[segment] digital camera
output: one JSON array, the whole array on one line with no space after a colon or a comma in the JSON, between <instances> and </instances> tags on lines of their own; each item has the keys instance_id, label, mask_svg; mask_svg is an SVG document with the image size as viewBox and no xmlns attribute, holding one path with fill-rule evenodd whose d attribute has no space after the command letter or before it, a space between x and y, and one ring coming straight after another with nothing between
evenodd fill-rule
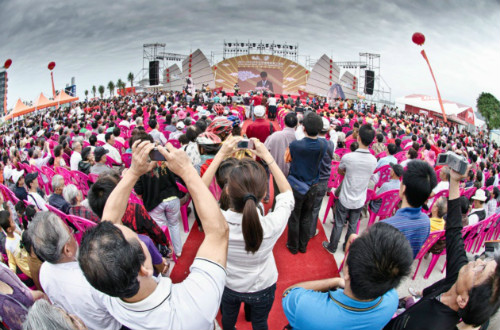
<instances>
[{"instance_id":1,"label":"digital camera","mask_svg":"<svg viewBox=\"0 0 500 330\"><path fill-rule=\"evenodd\" d=\"M468 163L464 156L460 156L458 155L453 152L446 152L448 153L443 153L439 154L437 159L436 166L441 165L446 165L456 172L462 175L466 174Z\"/></svg>"}]
</instances>

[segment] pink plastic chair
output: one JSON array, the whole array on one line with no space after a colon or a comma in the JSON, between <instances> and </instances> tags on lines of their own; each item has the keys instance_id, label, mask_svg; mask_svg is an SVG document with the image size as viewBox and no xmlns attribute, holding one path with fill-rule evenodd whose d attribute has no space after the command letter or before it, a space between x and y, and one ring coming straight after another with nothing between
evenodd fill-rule
<instances>
[{"instance_id":1,"label":"pink plastic chair","mask_svg":"<svg viewBox=\"0 0 500 330\"><path fill-rule=\"evenodd\" d=\"M383 151L381 152L375 156L377 159L380 159L387 156L387 152L385 151Z\"/></svg>"},{"instance_id":2,"label":"pink plastic chair","mask_svg":"<svg viewBox=\"0 0 500 330\"><path fill-rule=\"evenodd\" d=\"M62 153L62 157L66 164L67 165L69 166L70 164L70 156L68 155L64 152Z\"/></svg>"},{"instance_id":3,"label":"pink plastic chair","mask_svg":"<svg viewBox=\"0 0 500 330\"><path fill-rule=\"evenodd\" d=\"M122 163L126 166L124 167L129 168L131 164L132 158L132 154L129 153L125 153L121 155Z\"/></svg>"},{"instance_id":4,"label":"pink plastic chair","mask_svg":"<svg viewBox=\"0 0 500 330\"><path fill-rule=\"evenodd\" d=\"M83 235L84 232L89 228L96 226L97 224L90 220L73 215L67 215L67 221L71 223L75 227L76 227L78 231L79 232L75 233L75 237L78 243L81 243L81 239Z\"/></svg>"},{"instance_id":5,"label":"pink plastic chair","mask_svg":"<svg viewBox=\"0 0 500 330\"><path fill-rule=\"evenodd\" d=\"M99 176L100 175L98 175L94 173L90 173L88 176L89 181L92 181L90 182L95 183L97 180Z\"/></svg>"},{"instance_id":6,"label":"pink plastic chair","mask_svg":"<svg viewBox=\"0 0 500 330\"><path fill-rule=\"evenodd\" d=\"M123 151L124 153L124 145L120 142L116 140L115 141L114 147L119 151L120 155L121 155Z\"/></svg>"},{"instance_id":7,"label":"pink plastic chair","mask_svg":"<svg viewBox=\"0 0 500 330\"><path fill-rule=\"evenodd\" d=\"M476 187L471 187L466 189L465 188L464 195L467 199L469 199L473 196L477 189Z\"/></svg>"},{"instance_id":8,"label":"pink plastic chair","mask_svg":"<svg viewBox=\"0 0 500 330\"><path fill-rule=\"evenodd\" d=\"M172 132L170 131L164 131L162 132L164 136L168 141L170 135L171 135Z\"/></svg>"},{"instance_id":9,"label":"pink plastic chair","mask_svg":"<svg viewBox=\"0 0 500 330\"><path fill-rule=\"evenodd\" d=\"M108 155L107 154L106 161L106 165L111 167L115 166L119 166L121 165L117 163L113 158Z\"/></svg>"},{"instance_id":10,"label":"pink plastic chair","mask_svg":"<svg viewBox=\"0 0 500 330\"><path fill-rule=\"evenodd\" d=\"M188 233L189 231L188 215L187 213L188 207L191 201L191 198L189 198L187 202L181 205L180 212L181 210L181 216L185 233ZM188 193L188 191L186 187L181 184L177 182L177 186L180 191L184 193Z\"/></svg>"},{"instance_id":11,"label":"pink plastic chair","mask_svg":"<svg viewBox=\"0 0 500 330\"><path fill-rule=\"evenodd\" d=\"M356 140L352 139L345 142L345 144L346 148L350 150L351 149L349 149L351 145L355 142L357 142Z\"/></svg>"},{"instance_id":12,"label":"pink plastic chair","mask_svg":"<svg viewBox=\"0 0 500 330\"><path fill-rule=\"evenodd\" d=\"M19 201L19 200L15 194L15 193L11 191L8 187L2 184L0 184L0 188L4 196L4 200L10 200L15 206Z\"/></svg>"},{"instance_id":13,"label":"pink plastic chair","mask_svg":"<svg viewBox=\"0 0 500 330\"><path fill-rule=\"evenodd\" d=\"M368 210L369 214L368 227L369 227L375 222L377 218L381 220L385 219L393 215L394 211L398 204L400 200L399 195L399 190L390 190L372 198L372 200L376 200L381 199L382 203L379 209L376 213L372 210L368 203ZM359 231L360 223L358 220L358 224L356 233L360 232Z\"/></svg>"},{"instance_id":14,"label":"pink plastic chair","mask_svg":"<svg viewBox=\"0 0 500 330\"><path fill-rule=\"evenodd\" d=\"M86 174L80 171L71 171L73 177L76 182L79 189L82 193L84 197L86 197L88 193L89 188L88 184L89 178Z\"/></svg>"},{"instance_id":15,"label":"pink plastic chair","mask_svg":"<svg viewBox=\"0 0 500 330\"><path fill-rule=\"evenodd\" d=\"M441 230L443 231L438 231L431 233L421 248L415 259L418 260L418 263L414 274L411 280L415 280L417 274L421 263L423 259L425 256L436 242L442 238L445 234L445 230Z\"/></svg>"},{"instance_id":16,"label":"pink plastic chair","mask_svg":"<svg viewBox=\"0 0 500 330\"><path fill-rule=\"evenodd\" d=\"M421 211L427 214L431 214L432 210L432 208L438 199L443 196L448 197L449 197L449 190L443 190L434 195L433 200L428 210L426 211L423 210Z\"/></svg>"},{"instance_id":17,"label":"pink plastic chair","mask_svg":"<svg viewBox=\"0 0 500 330\"><path fill-rule=\"evenodd\" d=\"M97 140L95 144L96 148L98 146L104 146L105 142L98 140Z\"/></svg>"},{"instance_id":18,"label":"pink plastic chair","mask_svg":"<svg viewBox=\"0 0 500 330\"><path fill-rule=\"evenodd\" d=\"M491 226L495 224L498 217L498 214L494 214L492 215L486 219L480 222L481 224L478 229L473 245L472 253L477 254L483 245L488 232Z\"/></svg>"},{"instance_id":19,"label":"pink plastic chair","mask_svg":"<svg viewBox=\"0 0 500 330\"><path fill-rule=\"evenodd\" d=\"M177 140L168 140L168 143L172 144L172 146L178 149L182 146L181 145L179 141Z\"/></svg>"},{"instance_id":20,"label":"pink plastic chair","mask_svg":"<svg viewBox=\"0 0 500 330\"><path fill-rule=\"evenodd\" d=\"M378 181L375 186L375 189L377 189L382 186L382 184L389 181L390 180L391 166L389 165L385 165L375 170L374 174L379 174L379 177Z\"/></svg>"},{"instance_id":21,"label":"pink plastic chair","mask_svg":"<svg viewBox=\"0 0 500 330\"><path fill-rule=\"evenodd\" d=\"M61 167L57 167L54 172L62 176L63 176L65 184L66 185L73 184L78 187L78 183L74 178L71 171L65 168Z\"/></svg>"},{"instance_id":22,"label":"pink plastic chair","mask_svg":"<svg viewBox=\"0 0 500 330\"><path fill-rule=\"evenodd\" d=\"M61 218L65 223L68 223L68 218L67 220L68 215L56 208L47 203L46 206L49 210L51 212L55 214Z\"/></svg>"},{"instance_id":23,"label":"pink plastic chair","mask_svg":"<svg viewBox=\"0 0 500 330\"><path fill-rule=\"evenodd\" d=\"M169 231L167 226L162 226L161 228L163 232L164 232L166 236L168 241L172 247L172 251L173 249L173 245L171 239L171 235L170 237ZM177 259L175 251L173 251L172 256L172 260L175 262L177 262Z\"/></svg>"},{"instance_id":24,"label":"pink plastic chair","mask_svg":"<svg viewBox=\"0 0 500 330\"><path fill-rule=\"evenodd\" d=\"M330 189L334 189L338 187L342 181L344 177L339 174L338 173L338 169L340 162L334 161L332 161L330 179L329 177L328 188ZM323 223L325 223L330 210L334 204L334 203L337 198L332 190L329 194L329 198L325 212L323 220Z\"/></svg>"},{"instance_id":25,"label":"pink plastic chair","mask_svg":"<svg viewBox=\"0 0 500 330\"><path fill-rule=\"evenodd\" d=\"M41 170L47 179L48 180L46 184L46 192L47 190L49 195L52 191L53 193L52 184L52 179L54 175L56 175L55 171L47 166L42 166Z\"/></svg>"},{"instance_id":26,"label":"pink plastic chair","mask_svg":"<svg viewBox=\"0 0 500 330\"><path fill-rule=\"evenodd\" d=\"M350 152L350 150L346 148L340 148L335 150L335 154L337 154L340 158L340 159L346 154Z\"/></svg>"},{"instance_id":27,"label":"pink plastic chair","mask_svg":"<svg viewBox=\"0 0 500 330\"><path fill-rule=\"evenodd\" d=\"M406 152L404 151L402 151L397 153L393 156L397 159L398 163L398 164L402 162L407 159L406 154Z\"/></svg>"},{"instance_id":28,"label":"pink plastic chair","mask_svg":"<svg viewBox=\"0 0 500 330\"><path fill-rule=\"evenodd\" d=\"M135 192L136 191L132 191L129 197L129 203L133 203L143 205L143 200L139 198Z\"/></svg>"}]
</instances>

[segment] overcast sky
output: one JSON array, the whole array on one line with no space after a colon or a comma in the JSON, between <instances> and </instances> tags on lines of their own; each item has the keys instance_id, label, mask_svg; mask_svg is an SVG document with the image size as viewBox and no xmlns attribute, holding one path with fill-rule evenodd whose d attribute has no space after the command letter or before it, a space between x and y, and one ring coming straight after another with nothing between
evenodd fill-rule
<instances>
[{"instance_id":1,"label":"overcast sky","mask_svg":"<svg viewBox=\"0 0 500 330\"><path fill-rule=\"evenodd\" d=\"M281 1L190 1L108 1L0 0L0 66L8 57L14 61L9 71L8 107L12 107L20 96L24 100L34 100L40 92L51 95L50 75L46 65L51 61L58 63L54 71L56 89L64 88L73 75L76 79L77 93L83 99L85 89L121 79L125 81L129 72L139 73L142 67L142 44L152 42L166 43L168 52L187 54L199 48L209 57L210 51L221 52L224 40L279 42L298 43L300 55L309 55L317 60L323 53L333 57L334 61L358 60L359 52L381 53L381 76L392 89L392 99L415 93L435 96L436 92L428 69L420 53L420 48L411 42L411 35L418 30L426 35L425 49L433 67L443 98L475 107L477 97L481 91L490 92L500 99L500 0L378 1L369 0Z\"/></svg>"}]
</instances>

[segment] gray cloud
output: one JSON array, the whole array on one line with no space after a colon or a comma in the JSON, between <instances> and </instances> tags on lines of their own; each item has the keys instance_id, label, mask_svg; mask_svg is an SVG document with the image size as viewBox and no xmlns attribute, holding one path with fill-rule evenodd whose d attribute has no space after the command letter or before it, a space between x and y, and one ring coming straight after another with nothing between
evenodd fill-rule
<instances>
[{"instance_id":1,"label":"gray cloud","mask_svg":"<svg viewBox=\"0 0 500 330\"><path fill-rule=\"evenodd\" d=\"M77 89L80 96L93 85L106 85L110 80L125 79L128 72L138 73L142 66L142 44L149 42L165 42L168 51L182 53L199 48L209 57L211 51L221 52L223 40L257 40L298 43L301 54L318 58L324 53L338 60L357 60L359 51L381 53L381 75L392 88L392 98L417 93L435 95L435 90L426 65L419 53L420 49L410 41L412 33L419 30L427 36L425 48L435 72L443 97L474 106L476 98L481 91L490 91L500 98L500 24L500 1L393 1L389 2L367 1L240 1L191 1L175 2L131 1L107 2L94 0L73 2L18 0L0 2L0 20L3 32L0 36L0 62L11 57L14 63L9 71L9 106L13 106L17 98L34 99L40 91L51 94L47 63L53 59L57 64L55 71L56 88L63 88L73 75L77 80Z\"/></svg>"}]
</instances>

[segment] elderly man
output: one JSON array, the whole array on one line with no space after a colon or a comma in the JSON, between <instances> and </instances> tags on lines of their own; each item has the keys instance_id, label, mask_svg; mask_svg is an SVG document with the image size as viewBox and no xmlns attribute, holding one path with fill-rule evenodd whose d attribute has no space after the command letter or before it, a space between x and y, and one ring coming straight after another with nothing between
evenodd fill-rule
<instances>
[{"instance_id":1,"label":"elderly man","mask_svg":"<svg viewBox=\"0 0 500 330\"><path fill-rule=\"evenodd\" d=\"M85 232L79 256L79 263L86 277L93 287L109 295L104 301L108 311L126 327L134 329L214 329L214 321L220 305L226 277L225 269L228 243L228 225L211 193L204 184L185 153L167 144L168 151L158 145L158 150L166 158L169 169L182 178L191 194L204 228L205 237L190 268L190 275L181 283L173 284L169 278L161 277L156 281L153 277L151 258L144 244L140 242L136 234L128 228L120 224L128 202L128 198L137 180L152 169L152 163L148 162L148 156L154 145L148 141L137 142L133 146L133 159L131 167L110 195L105 207L101 223Z\"/></svg>"},{"instance_id":2,"label":"elderly man","mask_svg":"<svg viewBox=\"0 0 500 330\"><path fill-rule=\"evenodd\" d=\"M73 152L70 159L70 168L73 172L74 171L78 170L78 165L79 163L82 159L81 153L82 149L82 145L80 142L76 141L72 144Z\"/></svg>"},{"instance_id":3,"label":"elderly man","mask_svg":"<svg viewBox=\"0 0 500 330\"><path fill-rule=\"evenodd\" d=\"M115 137L112 132L109 132L105 134L105 140L106 142L103 147L104 149L108 150L109 154L108 156L112 158L114 161L120 165L122 163L121 156L118 150L114 147L115 141Z\"/></svg>"},{"instance_id":4,"label":"elderly man","mask_svg":"<svg viewBox=\"0 0 500 330\"><path fill-rule=\"evenodd\" d=\"M80 204L82 203L83 197L82 193L78 189L75 185L69 184L64 188L63 193L64 198L71 206L68 212L68 214L74 215L83 218L90 220L97 223L101 221L98 216L94 214L91 210Z\"/></svg>"},{"instance_id":5,"label":"elderly man","mask_svg":"<svg viewBox=\"0 0 500 330\"><path fill-rule=\"evenodd\" d=\"M263 144L268 137L275 131L272 122L271 122L265 118L266 112L266 108L261 105L257 105L254 109L254 114L256 118L255 122L251 123L246 130L246 135L250 138L254 137L259 139Z\"/></svg>"},{"instance_id":6,"label":"elderly man","mask_svg":"<svg viewBox=\"0 0 500 330\"><path fill-rule=\"evenodd\" d=\"M54 207L67 214L69 213L70 204L66 201L62 195L63 190L65 185L64 178L60 175L55 175L52 179L52 187L54 193L49 197L48 201L50 205Z\"/></svg>"},{"instance_id":7,"label":"elderly man","mask_svg":"<svg viewBox=\"0 0 500 330\"><path fill-rule=\"evenodd\" d=\"M58 217L54 214L49 212L41 212L36 214L28 229L29 236L36 254L45 261L41 266L39 276L41 285L51 302L62 307L69 313L77 315L91 329L120 329L121 325L108 312L103 302L106 296L92 287L86 279L77 262L78 244L71 232L70 228Z\"/></svg>"},{"instance_id":8,"label":"elderly man","mask_svg":"<svg viewBox=\"0 0 500 330\"><path fill-rule=\"evenodd\" d=\"M95 163L90 169L90 173L96 174L99 175L106 172L111 171L110 167L106 165L106 158L109 151L105 149L102 147L96 147L94 151L94 155Z\"/></svg>"}]
</instances>

